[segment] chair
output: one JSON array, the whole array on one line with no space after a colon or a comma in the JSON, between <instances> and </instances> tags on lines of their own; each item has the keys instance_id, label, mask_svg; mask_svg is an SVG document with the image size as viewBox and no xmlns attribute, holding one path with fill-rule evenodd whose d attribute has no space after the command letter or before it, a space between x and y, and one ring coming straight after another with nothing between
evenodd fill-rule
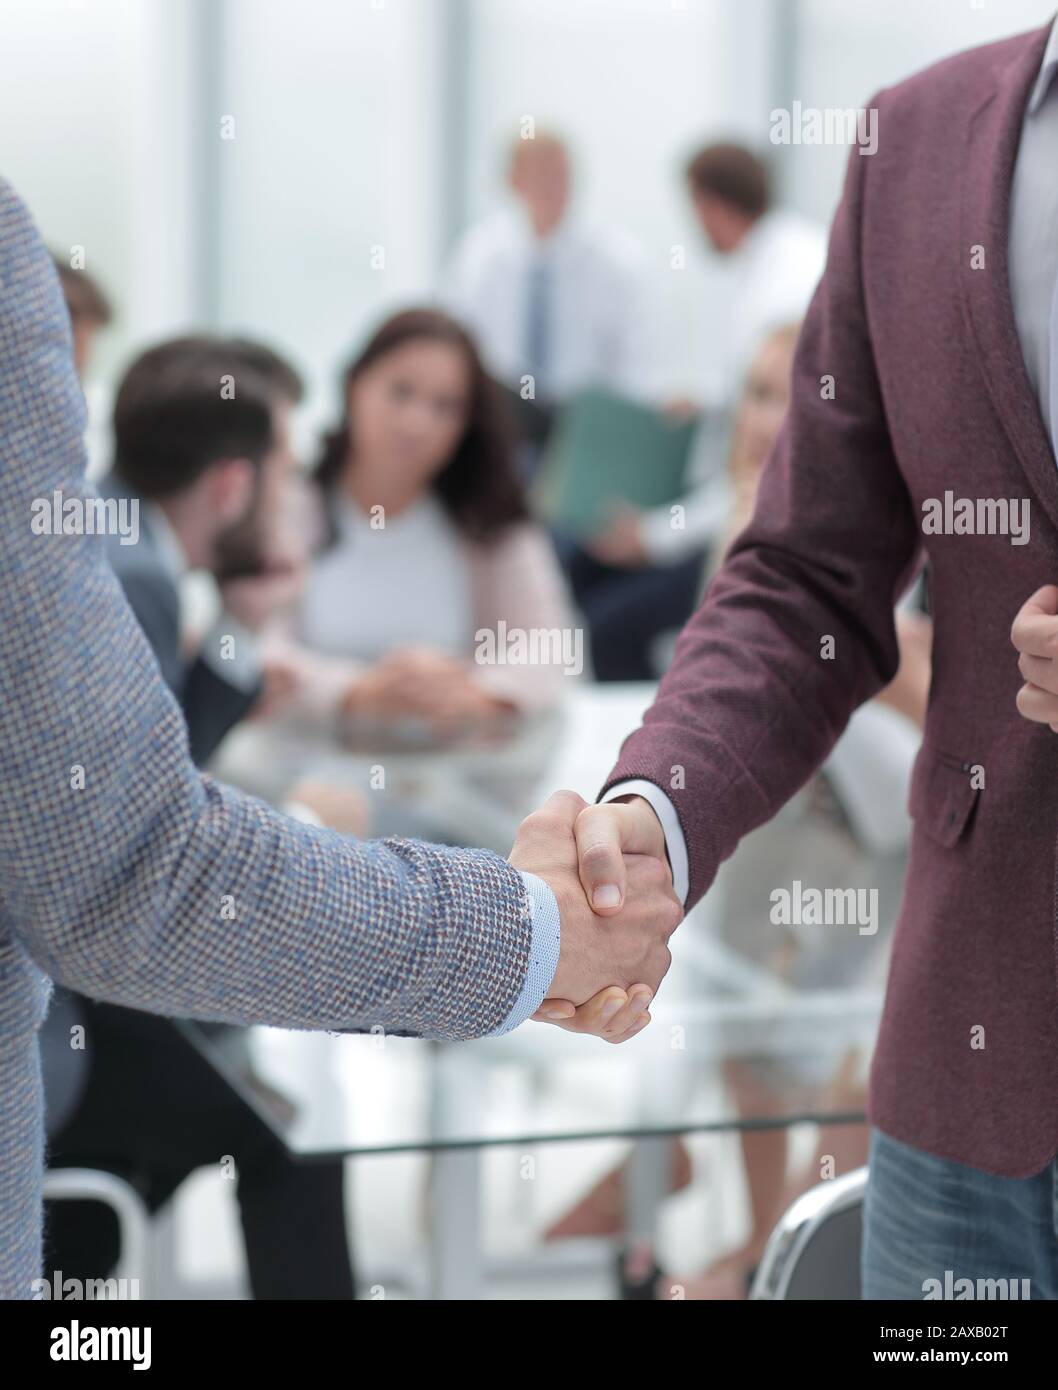
<instances>
[{"instance_id":1,"label":"chair","mask_svg":"<svg viewBox=\"0 0 1058 1390\"><path fill-rule=\"evenodd\" d=\"M867 1180L866 1166L841 1178L823 1182L798 1198L784 1214L770 1237L752 1285L749 1298L760 1300L860 1300L860 1256L862 1232L862 1212Z\"/></svg>"},{"instance_id":2,"label":"chair","mask_svg":"<svg viewBox=\"0 0 1058 1390\"><path fill-rule=\"evenodd\" d=\"M120 1238L120 1254L118 1263L105 1282L128 1281L137 1292L135 1296L142 1299L151 1298L151 1274L153 1256L151 1216L142 1198L128 1182L108 1172L92 1169L61 1168L47 1170L43 1180L43 1194L45 1201L75 1200L101 1202L112 1210L118 1222Z\"/></svg>"},{"instance_id":3,"label":"chair","mask_svg":"<svg viewBox=\"0 0 1058 1390\"><path fill-rule=\"evenodd\" d=\"M57 1168L46 1171L43 1182L44 1201L99 1201L112 1210L118 1223L120 1238L120 1257L112 1278L139 1280L139 1298L149 1297L149 1261L153 1260L150 1214L140 1194L128 1182L106 1171L80 1168ZM64 990L56 989L46 1018L39 1033L45 1105L45 1128L49 1140L58 1132L80 1103L87 1080L87 1058L84 1051L70 1047L71 1029L84 1023L78 1001Z\"/></svg>"}]
</instances>

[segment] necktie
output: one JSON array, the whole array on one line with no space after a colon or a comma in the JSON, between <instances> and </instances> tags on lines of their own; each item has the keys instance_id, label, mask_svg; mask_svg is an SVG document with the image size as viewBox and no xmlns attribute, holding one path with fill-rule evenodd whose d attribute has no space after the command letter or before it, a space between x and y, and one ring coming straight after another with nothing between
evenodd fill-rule
<instances>
[{"instance_id":1,"label":"necktie","mask_svg":"<svg viewBox=\"0 0 1058 1390\"><path fill-rule=\"evenodd\" d=\"M534 377L536 398L546 395L549 347L550 288L548 267L544 258L538 255L530 266L528 285L526 331L526 370Z\"/></svg>"}]
</instances>

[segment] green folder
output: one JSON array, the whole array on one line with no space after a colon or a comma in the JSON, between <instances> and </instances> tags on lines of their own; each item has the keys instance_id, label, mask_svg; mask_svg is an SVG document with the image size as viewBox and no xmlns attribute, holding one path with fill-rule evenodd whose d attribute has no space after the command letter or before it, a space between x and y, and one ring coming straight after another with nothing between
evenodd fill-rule
<instances>
[{"instance_id":1,"label":"green folder","mask_svg":"<svg viewBox=\"0 0 1058 1390\"><path fill-rule=\"evenodd\" d=\"M690 446L697 423L675 421L651 408L595 388L579 393L559 412L541 472L538 499L541 512L552 525L574 536L588 536L603 531L617 502L643 510L676 501L684 492Z\"/></svg>"}]
</instances>

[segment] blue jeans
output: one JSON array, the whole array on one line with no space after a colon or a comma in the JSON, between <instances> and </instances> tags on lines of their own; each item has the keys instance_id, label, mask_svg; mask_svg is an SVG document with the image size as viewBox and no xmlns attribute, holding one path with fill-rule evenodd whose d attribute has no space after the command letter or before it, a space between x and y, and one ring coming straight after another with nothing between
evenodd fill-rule
<instances>
[{"instance_id":1,"label":"blue jeans","mask_svg":"<svg viewBox=\"0 0 1058 1390\"><path fill-rule=\"evenodd\" d=\"M935 1157L872 1129L862 1251L862 1298L866 1300L923 1300L927 1298L998 1297L1004 1289L1008 1298L1044 1300L1058 1299L1058 1160L1054 1159L1037 1175L1019 1179L994 1176L954 1161Z\"/></svg>"}]
</instances>

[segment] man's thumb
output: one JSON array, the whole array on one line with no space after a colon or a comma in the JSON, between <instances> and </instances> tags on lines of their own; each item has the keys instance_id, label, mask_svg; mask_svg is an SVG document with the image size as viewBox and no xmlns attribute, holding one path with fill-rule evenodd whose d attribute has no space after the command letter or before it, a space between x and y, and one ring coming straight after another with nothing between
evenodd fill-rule
<instances>
[{"instance_id":1,"label":"man's thumb","mask_svg":"<svg viewBox=\"0 0 1058 1390\"><path fill-rule=\"evenodd\" d=\"M613 915L623 906L626 883L625 867L622 842L622 821L613 803L586 807L577 818L574 827L578 853L579 875L589 903L599 915Z\"/></svg>"}]
</instances>

